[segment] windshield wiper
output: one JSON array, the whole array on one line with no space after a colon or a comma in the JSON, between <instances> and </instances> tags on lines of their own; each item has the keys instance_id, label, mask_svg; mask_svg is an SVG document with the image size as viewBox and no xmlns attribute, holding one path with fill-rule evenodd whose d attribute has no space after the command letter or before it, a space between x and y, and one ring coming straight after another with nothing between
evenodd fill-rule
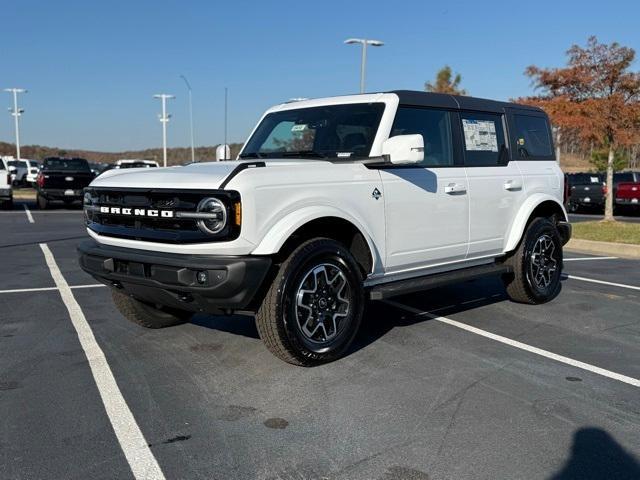
<instances>
[{"instance_id":1,"label":"windshield wiper","mask_svg":"<svg viewBox=\"0 0 640 480\"><path fill-rule=\"evenodd\" d=\"M240 155L240 158L263 158L263 155L257 152L251 152L244 154Z\"/></svg>"}]
</instances>

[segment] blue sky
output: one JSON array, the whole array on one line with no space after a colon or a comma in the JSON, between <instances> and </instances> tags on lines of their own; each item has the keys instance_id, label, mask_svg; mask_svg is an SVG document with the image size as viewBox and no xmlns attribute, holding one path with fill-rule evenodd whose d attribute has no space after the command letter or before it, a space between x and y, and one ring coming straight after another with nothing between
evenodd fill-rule
<instances>
[{"instance_id":1,"label":"blue sky","mask_svg":"<svg viewBox=\"0 0 640 480\"><path fill-rule=\"evenodd\" d=\"M20 0L3 4L0 34L0 87L20 86L30 89L20 100L27 113L22 117L21 143L112 151L160 146L161 128L157 118L160 103L151 96L162 91L178 96L168 104L173 117L169 127L169 146L187 146L189 142L187 92L179 74L185 74L193 86L196 145L212 145L223 141L223 109L224 87L229 87L229 141L243 141L262 112L270 106L293 97L315 97L354 93L359 89L359 48L341 44L346 37L378 38L387 44L370 51L367 73L367 91L421 88L446 63L463 75L463 86L471 95L504 100L532 92L529 81L522 73L527 65L558 66L564 63L566 49L573 43L585 44L588 35L597 35L600 41L617 41L640 51L640 2L634 1L416 1L255 1L42 1ZM12 119L4 107L10 106L10 95L3 92L0 101L0 141L14 141Z\"/></svg>"}]
</instances>

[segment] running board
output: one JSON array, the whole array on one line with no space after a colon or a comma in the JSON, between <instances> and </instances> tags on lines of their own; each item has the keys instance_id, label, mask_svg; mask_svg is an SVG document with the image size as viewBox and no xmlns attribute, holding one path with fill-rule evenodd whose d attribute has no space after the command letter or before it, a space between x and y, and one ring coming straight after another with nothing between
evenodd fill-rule
<instances>
[{"instance_id":1,"label":"running board","mask_svg":"<svg viewBox=\"0 0 640 480\"><path fill-rule=\"evenodd\" d=\"M369 298L372 300L382 300L396 296L435 288L455 283L463 282L487 276L510 273L514 270L508 265L494 263L494 264L476 266L442 273L434 274L376 285L369 290Z\"/></svg>"}]
</instances>

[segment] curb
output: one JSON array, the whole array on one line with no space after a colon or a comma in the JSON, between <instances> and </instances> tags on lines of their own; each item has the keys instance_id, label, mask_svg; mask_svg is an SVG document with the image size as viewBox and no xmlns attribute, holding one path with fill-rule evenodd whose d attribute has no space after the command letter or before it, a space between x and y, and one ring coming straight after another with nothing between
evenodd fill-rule
<instances>
[{"instance_id":1,"label":"curb","mask_svg":"<svg viewBox=\"0 0 640 480\"><path fill-rule=\"evenodd\" d=\"M595 241L572 238L564 247L568 250L573 250L582 252L607 255L625 257L629 258L640 259L640 245Z\"/></svg>"}]
</instances>

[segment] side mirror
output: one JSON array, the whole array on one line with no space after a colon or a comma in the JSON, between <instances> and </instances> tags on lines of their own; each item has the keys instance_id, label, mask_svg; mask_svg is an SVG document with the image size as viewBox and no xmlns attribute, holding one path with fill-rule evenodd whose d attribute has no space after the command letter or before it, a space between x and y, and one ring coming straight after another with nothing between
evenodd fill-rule
<instances>
[{"instance_id":1,"label":"side mirror","mask_svg":"<svg viewBox=\"0 0 640 480\"><path fill-rule=\"evenodd\" d=\"M230 149L229 145L225 144L221 144L223 145L219 145L216 149L216 161L220 161L229 160L230 158Z\"/></svg>"},{"instance_id":2,"label":"side mirror","mask_svg":"<svg viewBox=\"0 0 640 480\"><path fill-rule=\"evenodd\" d=\"M424 142L421 134L411 134L409 135L401 135L392 137L388 139L383 143L382 150L382 155L388 155L391 163L396 164L414 164L424 161Z\"/></svg>"}]
</instances>

